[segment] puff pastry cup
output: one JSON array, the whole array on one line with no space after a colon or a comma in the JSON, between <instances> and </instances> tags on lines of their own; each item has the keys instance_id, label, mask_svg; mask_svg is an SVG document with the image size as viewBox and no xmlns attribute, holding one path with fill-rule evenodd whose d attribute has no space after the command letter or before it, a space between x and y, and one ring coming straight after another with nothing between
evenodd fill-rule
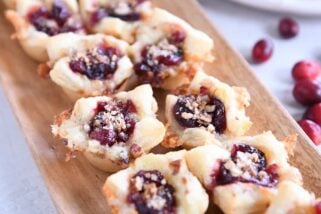
<instances>
[{"instance_id":1,"label":"puff pastry cup","mask_svg":"<svg viewBox=\"0 0 321 214\"><path fill-rule=\"evenodd\" d=\"M52 127L52 132L54 135L67 140L67 147L72 151L79 151L84 152L85 156L93 165L102 170L112 172L128 166L129 162L144 153L148 152L162 141L165 130L164 125L156 119L157 104L152 94L153 93L150 85L142 85L131 91L118 93L112 97L104 96L85 98L81 98L76 102L72 111L63 113L57 117L55 123Z\"/></svg>"},{"instance_id":2,"label":"puff pastry cup","mask_svg":"<svg viewBox=\"0 0 321 214\"><path fill-rule=\"evenodd\" d=\"M240 137L230 141L226 142L227 150L215 144L201 146L193 149L187 152L186 157L187 163L190 170L213 195L213 202L225 213L245 213L263 213L267 208L272 199L276 194L278 185L283 181L291 181L301 185L302 180L300 172L295 168L289 165L287 152L284 143L291 144L294 142L279 142L270 131L265 133L251 137Z\"/></svg>"},{"instance_id":3,"label":"puff pastry cup","mask_svg":"<svg viewBox=\"0 0 321 214\"><path fill-rule=\"evenodd\" d=\"M210 62L214 59L211 53L214 44L212 39L204 33L195 29L183 20L164 10L155 7L151 16L138 27L136 31L136 42L129 48L135 65L136 81L146 83L150 83L154 87L158 87L171 90L176 88L183 84L190 82L190 78L194 75L196 68L203 64L205 62Z\"/></svg>"},{"instance_id":4,"label":"puff pastry cup","mask_svg":"<svg viewBox=\"0 0 321 214\"><path fill-rule=\"evenodd\" d=\"M115 36L130 43L134 42L135 38L134 33L139 23L149 17L152 12L152 5L150 1L146 0L80 0L80 8L81 14L87 25L90 30L94 33L102 33Z\"/></svg>"},{"instance_id":5,"label":"puff pastry cup","mask_svg":"<svg viewBox=\"0 0 321 214\"><path fill-rule=\"evenodd\" d=\"M167 120L168 132L166 139L162 142L165 147L176 147L182 145L187 148L191 148L202 145L216 143L218 138L241 136L250 128L251 122L245 113L245 108L249 105L250 97L246 89L241 87L232 87L201 71L198 71L191 83L186 90L179 95L167 95L166 100L165 115Z\"/></svg>"},{"instance_id":6,"label":"puff pastry cup","mask_svg":"<svg viewBox=\"0 0 321 214\"><path fill-rule=\"evenodd\" d=\"M120 87L125 80L133 74L133 66L127 54L128 46L126 42L117 39L113 37L99 34L93 35L80 35L72 33L67 33L56 36L50 40L47 46L47 51L50 59L49 64L52 68L49 74L52 80L57 84L68 91L84 96L92 96L101 95L108 92L112 92L116 89Z\"/></svg>"},{"instance_id":7,"label":"puff pastry cup","mask_svg":"<svg viewBox=\"0 0 321 214\"><path fill-rule=\"evenodd\" d=\"M15 3L16 10L6 10L6 17L13 25L16 31L12 37L17 39L26 53L35 60L43 62L49 60L46 51L46 46L50 38L60 33L71 32L82 34L84 34L86 31L78 13L78 4L76 0L16 0Z\"/></svg>"},{"instance_id":8,"label":"puff pastry cup","mask_svg":"<svg viewBox=\"0 0 321 214\"><path fill-rule=\"evenodd\" d=\"M175 152L171 152L166 154L148 154L136 159L134 163L128 168L108 177L103 188L104 193L108 203L113 213L124 213L128 214L135 213L164 213L169 214L173 213L182 214L199 214L204 213L207 209L209 201L208 196L203 188L197 178L190 173L186 165L184 158L185 150Z\"/></svg>"},{"instance_id":9,"label":"puff pastry cup","mask_svg":"<svg viewBox=\"0 0 321 214\"><path fill-rule=\"evenodd\" d=\"M265 213L266 214L321 214L321 203L320 199L316 201L314 194L312 194L307 191L301 186L295 183L288 181L282 181L278 186L278 191L276 195L272 200L270 205Z\"/></svg>"}]
</instances>

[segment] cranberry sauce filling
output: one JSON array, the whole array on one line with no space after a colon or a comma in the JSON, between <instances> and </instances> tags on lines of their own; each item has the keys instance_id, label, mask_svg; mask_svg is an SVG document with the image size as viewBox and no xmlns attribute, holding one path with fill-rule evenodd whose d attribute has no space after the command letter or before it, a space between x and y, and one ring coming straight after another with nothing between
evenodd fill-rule
<instances>
[{"instance_id":1,"label":"cranberry sauce filling","mask_svg":"<svg viewBox=\"0 0 321 214\"><path fill-rule=\"evenodd\" d=\"M111 47L107 47L104 45L99 45L101 46L90 49L84 54L76 54L73 58L69 63L70 68L75 72L85 75L90 79L95 80L103 80L112 78L113 75L117 69L117 65L118 61L121 56L120 52L117 48Z\"/></svg>"},{"instance_id":2,"label":"cranberry sauce filling","mask_svg":"<svg viewBox=\"0 0 321 214\"><path fill-rule=\"evenodd\" d=\"M182 43L185 39L186 35L184 31L176 31L171 34L169 38L165 38L161 40L157 43L153 45L149 45L144 48L141 53L142 61L134 65L134 69L136 73L141 81L147 83L151 83L155 87L159 87L163 82L166 77L169 76L169 71L168 73L167 68L179 65L184 59L184 55L182 47Z\"/></svg>"},{"instance_id":3,"label":"cranberry sauce filling","mask_svg":"<svg viewBox=\"0 0 321 214\"><path fill-rule=\"evenodd\" d=\"M172 214L176 213L175 211L176 201L174 196L175 190L166 180L160 171L156 170L144 171L146 170L141 170L133 176L130 180L130 192L128 196L128 202L134 204L136 209L138 213L143 214Z\"/></svg>"},{"instance_id":4,"label":"cranberry sauce filling","mask_svg":"<svg viewBox=\"0 0 321 214\"><path fill-rule=\"evenodd\" d=\"M222 161L219 170L213 177L214 179L213 183L216 185L223 185L232 183L236 182L253 183L264 186L268 187L272 187L276 185L278 181L279 176L276 172L277 168L277 164L274 164L267 166L267 161L264 153L256 148L248 145L242 144L236 145L236 143L233 147L231 154L231 159L224 161Z\"/></svg>"},{"instance_id":5,"label":"cranberry sauce filling","mask_svg":"<svg viewBox=\"0 0 321 214\"><path fill-rule=\"evenodd\" d=\"M61 0L54 0L51 10L49 10L43 6L32 9L27 16L29 20L32 24L37 30L45 33L50 36L56 35L57 34L66 32L85 33L85 29L82 22L79 17L73 17L68 8L66 4Z\"/></svg>"},{"instance_id":6,"label":"cranberry sauce filling","mask_svg":"<svg viewBox=\"0 0 321 214\"><path fill-rule=\"evenodd\" d=\"M187 128L202 127L206 128L209 132L215 132L221 134L225 131L226 127L226 122L225 107L223 103L218 98L208 95L207 92L203 93L202 89L200 95L183 95L179 96L177 101L173 108L173 114L177 122L182 126Z\"/></svg>"},{"instance_id":7,"label":"cranberry sauce filling","mask_svg":"<svg viewBox=\"0 0 321 214\"><path fill-rule=\"evenodd\" d=\"M99 141L101 145L107 145L110 147L117 143L126 143L132 134L134 130L136 122L136 116L135 118L136 108L133 103L129 100L125 102L114 99L114 100L106 102L101 102L97 104L96 113L89 126L89 138Z\"/></svg>"},{"instance_id":8,"label":"cranberry sauce filling","mask_svg":"<svg viewBox=\"0 0 321 214\"><path fill-rule=\"evenodd\" d=\"M112 4L111 4L106 7L101 7L91 14L91 22L92 24L96 24L102 19L105 17L113 17L121 19L125 21L133 22L141 19L141 15L139 11L137 10L139 5L145 1L146 0L127 0L125 1L116 1Z\"/></svg>"}]
</instances>

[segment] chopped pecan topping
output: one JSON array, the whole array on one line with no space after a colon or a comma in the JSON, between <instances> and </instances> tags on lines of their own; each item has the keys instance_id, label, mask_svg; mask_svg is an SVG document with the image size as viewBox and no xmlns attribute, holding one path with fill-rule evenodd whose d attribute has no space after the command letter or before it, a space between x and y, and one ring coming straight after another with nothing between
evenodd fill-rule
<instances>
[{"instance_id":1,"label":"chopped pecan topping","mask_svg":"<svg viewBox=\"0 0 321 214\"><path fill-rule=\"evenodd\" d=\"M89 124L84 126L84 130L88 132L90 138L99 141L101 145L107 145L111 147L115 144L124 143L128 141L134 130L136 122L136 109L134 105L130 100L126 101L122 101L115 99L108 102L102 102L98 103L96 110L96 114Z\"/></svg>"},{"instance_id":2,"label":"chopped pecan topping","mask_svg":"<svg viewBox=\"0 0 321 214\"><path fill-rule=\"evenodd\" d=\"M134 69L138 77L142 82L151 83L155 87L159 87L167 77L171 75L170 67L176 66L183 62L184 58L184 54L181 45L185 38L185 33L178 33L171 37L171 39L165 38L161 40L155 44L146 46L141 53L142 57L142 61L134 65Z\"/></svg>"},{"instance_id":3,"label":"chopped pecan topping","mask_svg":"<svg viewBox=\"0 0 321 214\"><path fill-rule=\"evenodd\" d=\"M203 93L198 94L200 95L183 95L179 96L177 101L173 108L173 114L176 120L181 126L189 128L198 127L203 127L210 132L214 133L215 132L221 134L225 131L226 127L226 122L225 107L223 103L217 98Z\"/></svg>"},{"instance_id":4,"label":"chopped pecan topping","mask_svg":"<svg viewBox=\"0 0 321 214\"><path fill-rule=\"evenodd\" d=\"M70 68L75 72L85 75L90 79L95 80L99 80L112 79L113 75L117 69L118 65L118 61L121 56L120 52L117 48L113 47L108 47L102 44L100 46L92 48L88 50L84 53L77 53L72 59L69 63Z\"/></svg>"},{"instance_id":5,"label":"chopped pecan topping","mask_svg":"<svg viewBox=\"0 0 321 214\"><path fill-rule=\"evenodd\" d=\"M267 161L264 153L256 148L245 144L240 144L232 146L233 148L230 159L222 161L218 172L213 176L215 185L223 185L232 183L236 182L255 183L259 185L270 187L274 186L278 183L277 165L274 164L267 166Z\"/></svg>"},{"instance_id":6,"label":"chopped pecan topping","mask_svg":"<svg viewBox=\"0 0 321 214\"><path fill-rule=\"evenodd\" d=\"M130 180L130 192L128 196L128 202L134 204L138 213L143 214L174 214L175 212L176 202L174 194L175 190L166 180L160 171L156 170L151 170L149 171L145 170L141 170L133 176Z\"/></svg>"}]
</instances>

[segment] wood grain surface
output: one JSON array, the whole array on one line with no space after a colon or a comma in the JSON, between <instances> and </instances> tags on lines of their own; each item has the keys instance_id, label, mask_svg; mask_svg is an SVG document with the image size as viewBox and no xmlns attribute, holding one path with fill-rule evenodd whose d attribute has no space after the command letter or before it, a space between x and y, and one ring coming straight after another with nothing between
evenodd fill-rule
<instances>
[{"instance_id":1,"label":"wood grain surface","mask_svg":"<svg viewBox=\"0 0 321 214\"><path fill-rule=\"evenodd\" d=\"M59 213L108 213L108 207L101 192L101 188L108 175L94 168L78 153L77 158L68 162L64 162L64 149L62 143L52 137L50 127L54 116L63 110L71 107L72 103L63 91L48 79L41 79L36 72L37 63L31 60L22 50L16 41L9 40L13 29L3 17L4 8L1 4L2 15L0 17L0 80L17 118L24 133L33 156L42 174L48 189ZM301 170L306 188L315 192L317 196L321 196L321 156L312 143L300 129L292 118L258 80L242 57L232 49L222 36L206 17L195 0L155 0L155 4L168 10L180 17L185 19L195 27L208 33L215 40L215 50L216 62L206 67L207 72L228 83L234 85L247 87L252 97L251 106L248 112L254 124L250 134L271 130L281 139L290 134L299 133L299 140L293 157L291 157L291 162ZM162 104L164 96L158 96Z\"/></svg>"}]
</instances>

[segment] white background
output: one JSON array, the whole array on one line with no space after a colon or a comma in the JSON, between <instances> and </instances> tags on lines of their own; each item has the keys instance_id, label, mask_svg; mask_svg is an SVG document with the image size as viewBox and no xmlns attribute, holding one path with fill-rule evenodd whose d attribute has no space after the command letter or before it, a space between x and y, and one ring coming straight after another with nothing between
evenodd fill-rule
<instances>
[{"instance_id":1,"label":"white background","mask_svg":"<svg viewBox=\"0 0 321 214\"><path fill-rule=\"evenodd\" d=\"M300 59L311 58L320 60L321 56L321 18L314 18L294 17L299 21L301 29L299 36L296 39L284 40L278 37L277 30L278 21L284 14L276 14L252 9L222 0L201 0L202 3L207 13L224 35L238 51L248 59L253 44L259 39L264 37L268 37L273 39L275 46L275 51L272 58L266 63L261 65L253 65L254 70L260 78L277 98L281 101L291 114L298 120L301 116L304 108L296 103L293 98L292 93L293 82L291 78L290 71L294 63ZM55 209L37 168L26 145L25 140L15 119L8 103L1 89L0 92L0 184L0 213L5 214L9 213L22 214L30 213L34 214L41 213L56 213Z\"/></svg>"}]
</instances>

